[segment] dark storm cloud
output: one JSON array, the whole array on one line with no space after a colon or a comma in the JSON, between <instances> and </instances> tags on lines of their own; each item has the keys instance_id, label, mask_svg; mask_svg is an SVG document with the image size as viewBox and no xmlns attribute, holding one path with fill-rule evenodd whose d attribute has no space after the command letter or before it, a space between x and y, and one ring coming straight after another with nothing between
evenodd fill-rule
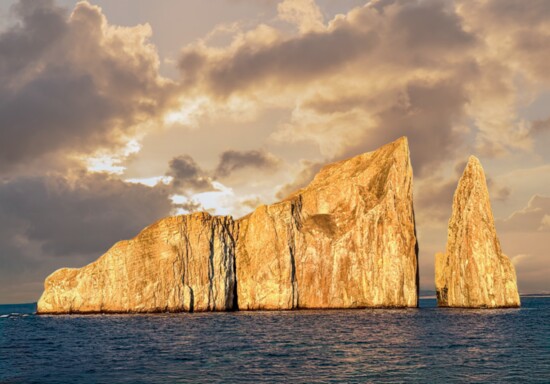
<instances>
[{"instance_id":1,"label":"dark storm cloud","mask_svg":"<svg viewBox=\"0 0 550 384\"><path fill-rule=\"evenodd\" d=\"M142 229L156 220L169 214L172 208L167 191L160 187L153 188L135 184L129 184L102 174L90 174L83 171L69 177L59 174L31 177L22 177L0 182L0 282L0 296L3 302L37 301L45 277L56 269L67 266L80 267L96 259L119 240L132 238Z\"/></svg>"},{"instance_id":2,"label":"dark storm cloud","mask_svg":"<svg viewBox=\"0 0 550 384\"><path fill-rule=\"evenodd\" d=\"M169 161L169 169L166 175L173 177L172 186L177 190L183 190L188 189L197 192L213 189L210 178L207 175L199 166L191 156L187 155L181 155Z\"/></svg>"},{"instance_id":3,"label":"dark storm cloud","mask_svg":"<svg viewBox=\"0 0 550 384\"><path fill-rule=\"evenodd\" d=\"M241 151L230 150L223 152L220 156L219 163L214 173L218 177L226 177L230 175L234 172L246 168L254 168L268 171L272 171L278 168L280 160L273 155L265 151L259 150Z\"/></svg>"},{"instance_id":4,"label":"dark storm cloud","mask_svg":"<svg viewBox=\"0 0 550 384\"><path fill-rule=\"evenodd\" d=\"M68 15L65 9L55 6L53 1L35 1L25 0L17 3L12 7L12 11L19 20L18 24L0 34L0 80L3 87L7 87L15 83L37 64L43 55L47 53L58 40L63 39L68 32L68 27L65 21Z\"/></svg>"},{"instance_id":5,"label":"dark storm cloud","mask_svg":"<svg viewBox=\"0 0 550 384\"><path fill-rule=\"evenodd\" d=\"M155 48L147 43L149 27L115 28L108 24L100 9L85 2L78 3L71 13L49 0L21 0L12 6L14 22L0 32L0 154L0 206L0 279L9 290L2 288L2 298L38 296L45 275L62 266L80 266L96 258L118 240L135 236L141 229L155 220L170 213L172 208L168 188L161 186L153 188L124 182L114 177L80 171L82 156L101 149L114 150L127 142L125 136L137 132L140 123L158 118L171 101L173 85L158 76L158 58Z\"/></svg>"},{"instance_id":6,"label":"dark storm cloud","mask_svg":"<svg viewBox=\"0 0 550 384\"><path fill-rule=\"evenodd\" d=\"M170 84L161 81L157 73L158 59L155 50L146 44L148 28L138 27L134 30L116 30L109 26L98 8L84 2L77 5L71 14L51 1L38 1L22 0L12 7L17 23L0 34L0 114L2 118L0 134L0 171L53 153L62 155L90 153L99 148L109 148L123 144L123 135L133 133L140 122L155 117L168 105L171 93Z\"/></svg>"},{"instance_id":7,"label":"dark storm cloud","mask_svg":"<svg viewBox=\"0 0 550 384\"><path fill-rule=\"evenodd\" d=\"M169 213L171 207L166 191L161 188L153 188L137 184L130 184L103 174L90 174L82 172L75 177L68 177L60 175L51 175L40 177L28 177L2 182L0 186L0 218L3 227L9 227L12 220L25 223L24 237L31 241L38 242L45 253L55 255L85 254L102 252L115 242L121 239L132 237L141 229L155 220Z\"/></svg>"}]
</instances>

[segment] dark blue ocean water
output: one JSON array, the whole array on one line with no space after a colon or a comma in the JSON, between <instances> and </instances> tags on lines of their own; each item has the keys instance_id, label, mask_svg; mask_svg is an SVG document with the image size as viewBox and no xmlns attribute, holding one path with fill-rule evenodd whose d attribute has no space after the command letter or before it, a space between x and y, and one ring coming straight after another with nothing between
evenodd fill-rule
<instances>
[{"instance_id":1,"label":"dark blue ocean water","mask_svg":"<svg viewBox=\"0 0 550 384\"><path fill-rule=\"evenodd\" d=\"M491 382L550 382L550 298L524 298L522 309L488 310L436 309L434 300L421 300L421 309L395 310L302 311L131 315L34 316L35 305L0 306L0 383L117 383L242 382Z\"/></svg>"}]
</instances>

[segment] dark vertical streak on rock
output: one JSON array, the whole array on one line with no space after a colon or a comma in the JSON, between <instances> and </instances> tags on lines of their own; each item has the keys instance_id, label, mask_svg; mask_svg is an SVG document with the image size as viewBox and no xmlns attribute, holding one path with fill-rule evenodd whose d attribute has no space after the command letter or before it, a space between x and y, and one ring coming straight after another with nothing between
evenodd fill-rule
<instances>
[{"instance_id":1,"label":"dark vertical streak on rock","mask_svg":"<svg viewBox=\"0 0 550 384\"><path fill-rule=\"evenodd\" d=\"M415 282L416 288L416 307L419 307L419 258L418 260L419 254L419 246L417 233L415 216L414 205L411 201L412 207L413 223L414 227L415 249L415 256L416 262L415 260L416 268L416 284Z\"/></svg>"},{"instance_id":2,"label":"dark vertical streak on rock","mask_svg":"<svg viewBox=\"0 0 550 384\"><path fill-rule=\"evenodd\" d=\"M180 257L182 265L182 286L184 290L188 286L192 296L192 289L189 283L189 255L191 251L190 248L190 244L188 236L187 218L183 218L180 227L179 225L181 239L185 248L184 252L182 245L178 249L178 256ZM194 299L195 298L191 297L189 305L189 311L192 312L193 311L192 307L194 304ZM183 301L182 307L184 308L185 304Z\"/></svg>"},{"instance_id":3,"label":"dark vertical streak on rock","mask_svg":"<svg viewBox=\"0 0 550 384\"><path fill-rule=\"evenodd\" d=\"M231 241L232 251L232 255L231 255L233 263L232 267L233 267L232 271L233 275L233 285L232 287L233 291L231 307L231 310L237 311L239 310L238 301L238 284L237 271L236 250L237 248L235 239L229 230L228 234ZM233 222L232 226L234 233L238 233L238 224Z\"/></svg>"},{"instance_id":4,"label":"dark vertical streak on rock","mask_svg":"<svg viewBox=\"0 0 550 384\"><path fill-rule=\"evenodd\" d=\"M211 233L209 241L210 250L209 248L209 255L208 274L209 284L208 291L209 289L208 299L208 303L207 310L216 310L215 305L213 285L214 271L214 253L215 249L214 248L215 226L212 222Z\"/></svg>"},{"instance_id":5,"label":"dark vertical streak on rock","mask_svg":"<svg viewBox=\"0 0 550 384\"><path fill-rule=\"evenodd\" d=\"M190 286L189 289L190 296L189 305L189 313L193 313L194 311L194 293L192 288Z\"/></svg>"},{"instance_id":6,"label":"dark vertical streak on rock","mask_svg":"<svg viewBox=\"0 0 550 384\"><path fill-rule=\"evenodd\" d=\"M302 205L302 196L300 195L291 202L291 215L293 219L288 228L288 245L290 257L291 275L292 296L291 297L292 303L290 308L295 309L299 307L299 293L298 284L296 276L296 262L295 258L296 250L295 228L299 231L302 227L302 219L301 215Z\"/></svg>"},{"instance_id":7,"label":"dark vertical streak on rock","mask_svg":"<svg viewBox=\"0 0 550 384\"><path fill-rule=\"evenodd\" d=\"M225 286L224 285L225 293L225 310L238 310L237 291L236 256L235 258L236 246L232 231L234 228L234 223L231 217L228 220L224 222L222 227L223 231L224 251L224 262L226 263Z\"/></svg>"}]
</instances>

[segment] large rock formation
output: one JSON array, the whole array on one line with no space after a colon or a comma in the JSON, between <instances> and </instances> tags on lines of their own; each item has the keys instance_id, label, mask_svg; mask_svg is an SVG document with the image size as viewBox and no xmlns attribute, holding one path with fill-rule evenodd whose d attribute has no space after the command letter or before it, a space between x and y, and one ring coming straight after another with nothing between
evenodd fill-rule
<instances>
[{"instance_id":1,"label":"large rock formation","mask_svg":"<svg viewBox=\"0 0 550 384\"><path fill-rule=\"evenodd\" d=\"M374 307L413 307L417 305L417 256L412 194L412 175L407 140L402 138L375 151L324 167L307 187L296 192L280 203L261 207L240 222L236 256L239 309L347 308Z\"/></svg>"},{"instance_id":2,"label":"large rock formation","mask_svg":"<svg viewBox=\"0 0 550 384\"><path fill-rule=\"evenodd\" d=\"M309 185L280 202L269 206L261 206L249 215L235 221L230 217L213 217L206 213L165 218L145 229L133 240L119 242L98 260L80 269L60 269L47 278L44 292L38 303L38 313L195 311L315 308L417 307L418 293L417 247L412 199L412 171L406 137L374 151L324 167Z\"/></svg>"},{"instance_id":3,"label":"large rock formation","mask_svg":"<svg viewBox=\"0 0 550 384\"><path fill-rule=\"evenodd\" d=\"M448 236L446 253L440 253L436 255L435 275L438 306L447 307L469 307L478 308L519 307L520 301L517 286L515 270L508 257L503 254L496 233L484 171L478 159L472 155L460 180L454 196L452 212L448 227Z\"/></svg>"},{"instance_id":4,"label":"large rock formation","mask_svg":"<svg viewBox=\"0 0 550 384\"><path fill-rule=\"evenodd\" d=\"M44 292L38 303L38 313L115 312L208 311L234 309L236 299L235 288L234 240L231 234L234 230L234 223L231 217L213 217L206 213L197 213L189 215L165 218L146 228L132 240L118 242L109 251L94 262L80 269L64 268L56 271L46 279Z\"/></svg>"}]
</instances>

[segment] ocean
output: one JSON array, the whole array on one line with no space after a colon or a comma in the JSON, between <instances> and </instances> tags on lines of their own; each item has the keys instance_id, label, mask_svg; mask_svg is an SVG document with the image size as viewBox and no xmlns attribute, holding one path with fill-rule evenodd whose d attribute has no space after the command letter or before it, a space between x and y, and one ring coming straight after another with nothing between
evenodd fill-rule
<instances>
[{"instance_id":1,"label":"ocean","mask_svg":"<svg viewBox=\"0 0 550 384\"><path fill-rule=\"evenodd\" d=\"M392 310L350 310L173 314L121 315L36 316L34 304L0 305L0 383L217 383L264 382L313 383L336 382L356 383L377 382L438 383L479 382L550 383L550 298L523 297L521 309L483 310L437 309L433 299L421 299L420 309Z\"/></svg>"}]
</instances>

